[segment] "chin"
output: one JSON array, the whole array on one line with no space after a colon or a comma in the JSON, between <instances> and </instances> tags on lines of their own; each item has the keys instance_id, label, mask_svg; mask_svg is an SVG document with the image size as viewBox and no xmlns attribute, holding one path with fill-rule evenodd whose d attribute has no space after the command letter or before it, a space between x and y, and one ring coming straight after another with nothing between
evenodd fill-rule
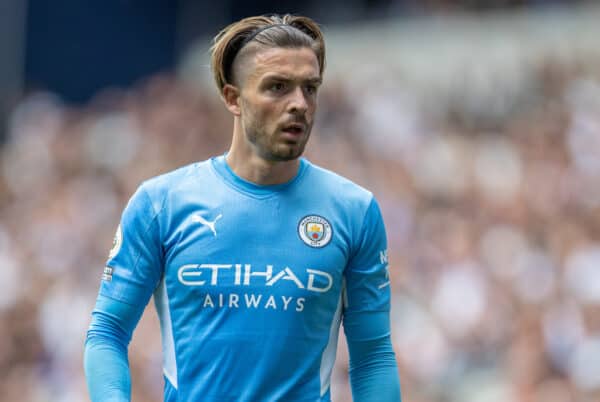
<instances>
[{"instance_id":1,"label":"chin","mask_svg":"<svg viewBox=\"0 0 600 402\"><path fill-rule=\"evenodd\" d=\"M304 148L293 148L289 148L285 150L281 150L275 151L270 153L270 160L283 162L284 161L291 161L299 158L303 154Z\"/></svg>"}]
</instances>

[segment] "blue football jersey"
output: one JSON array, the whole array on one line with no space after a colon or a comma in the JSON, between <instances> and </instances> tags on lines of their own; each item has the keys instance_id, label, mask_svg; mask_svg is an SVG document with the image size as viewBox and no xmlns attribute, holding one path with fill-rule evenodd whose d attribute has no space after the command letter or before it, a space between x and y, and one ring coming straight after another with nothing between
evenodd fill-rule
<instances>
[{"instance_id":1,"label":"blue football jersey","mask_svg":"<svg viewBox=\"0 0 600 402\"><path fill-rule=\"evenodd\" d=\"M390 290L387 263L386 235L379 207L371 193L350 181L301 159L297 176L286 184L262 186L243 180L230 169L223 155L187 166L147 181L140 186L125 208L105 270L100 291L102 295L136 306L145 306L153 294L161 325L165 384L164 401L272 401L330 401L330 378L334 362L340 322L354 313L389 311Z\"/></svg>"}]
</instances>

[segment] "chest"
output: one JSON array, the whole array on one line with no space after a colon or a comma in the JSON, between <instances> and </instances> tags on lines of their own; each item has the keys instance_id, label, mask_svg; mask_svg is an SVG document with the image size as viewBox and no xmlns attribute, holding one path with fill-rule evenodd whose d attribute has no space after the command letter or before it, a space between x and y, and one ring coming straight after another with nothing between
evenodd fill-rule
<instances>
[{"instance_id":1,"label":"chest","mask_svg":"<svg viewBox=\"0 0 600 402\"><path fill-rule=\"evenodd\" d=\"M274 292L321 294L340 287L342 276L350 254L350 233L342 214L326 202L301 198L277 198L265 200L222 199L211 202L204 200L189 200L184 207L171 212L172 219L164 236L165 273L182 286L206 290L214 289L234 291L242 289L251 290L267 288Z\"/></svg>"}]
</instances>

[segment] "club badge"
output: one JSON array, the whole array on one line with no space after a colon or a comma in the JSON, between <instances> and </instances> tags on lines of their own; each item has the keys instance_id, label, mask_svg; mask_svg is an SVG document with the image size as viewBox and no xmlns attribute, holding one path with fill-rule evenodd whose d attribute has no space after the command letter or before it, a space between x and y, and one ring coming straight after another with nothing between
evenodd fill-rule
<instances>
[{"instance_id":1,"label":"club badge","mask_svg":"<svg viewBox=\"0 0 600 402\"><path fill-rule=\"evenodd\" d=\"M330 223L323 217L316 215L310 215L305 217L299 222L298 229L298 234L305 244L315 248L320 248L326 246L330 241L332 237L332 229Z\"/></svg>"}]
</instances>

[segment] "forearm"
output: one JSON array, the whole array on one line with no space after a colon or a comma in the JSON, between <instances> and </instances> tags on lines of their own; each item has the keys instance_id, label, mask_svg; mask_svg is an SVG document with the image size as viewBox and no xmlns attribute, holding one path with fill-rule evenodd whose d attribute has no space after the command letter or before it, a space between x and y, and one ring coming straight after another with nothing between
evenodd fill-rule
<instances>
[{"instance_id":1,"label":"forearm","mask_svg":"<svg viewBox=\"0 0 600 402\"><path fill-rule=\"evenodd\" d=\"M399 375L395 356L389 335L378 339L365 341L352 341L348 340L348 344L350 353L350 367L349 372L354 402L397 402L401 401Z\"/></svg>"},{"instance_id":2,"label":"forearm","mask_svg":"<svg viewBox=\"0 0 600 402\"><path fill-rule=\"evenodd\" d=\"M123 346L113 342L109 339L101 336L89 336L85 346L84 361L85 373L91 401L94 402L130 402L130 374L127 356L127 350Z\"/></svg>"},{"instance_id":3,"label":"forearm","mask_svg":"<svg viewBox=\"0 0 600 402\"><path fill-rule=\"evenodd\" d=\"M386 310L378 312L349 312L345 314L344 325L350 357L350 365L349 372L354 402L397 402L401 401L399 375L396 360L390 337L390 329L389 314Z\"/></svg>"},{"instance_id":4,"label":"forearm","mask_svg":"<svg viewBox=\"0 0 600 402\"><path fill-rule=\"evenodd\" d=\"M127 353L127 348L133 331L142 313L143 309L103 296L99 296L87 336L84 354L84 366L87 384L92 402L130 402L130 374Z\"/></svg>"}]
</instances>

